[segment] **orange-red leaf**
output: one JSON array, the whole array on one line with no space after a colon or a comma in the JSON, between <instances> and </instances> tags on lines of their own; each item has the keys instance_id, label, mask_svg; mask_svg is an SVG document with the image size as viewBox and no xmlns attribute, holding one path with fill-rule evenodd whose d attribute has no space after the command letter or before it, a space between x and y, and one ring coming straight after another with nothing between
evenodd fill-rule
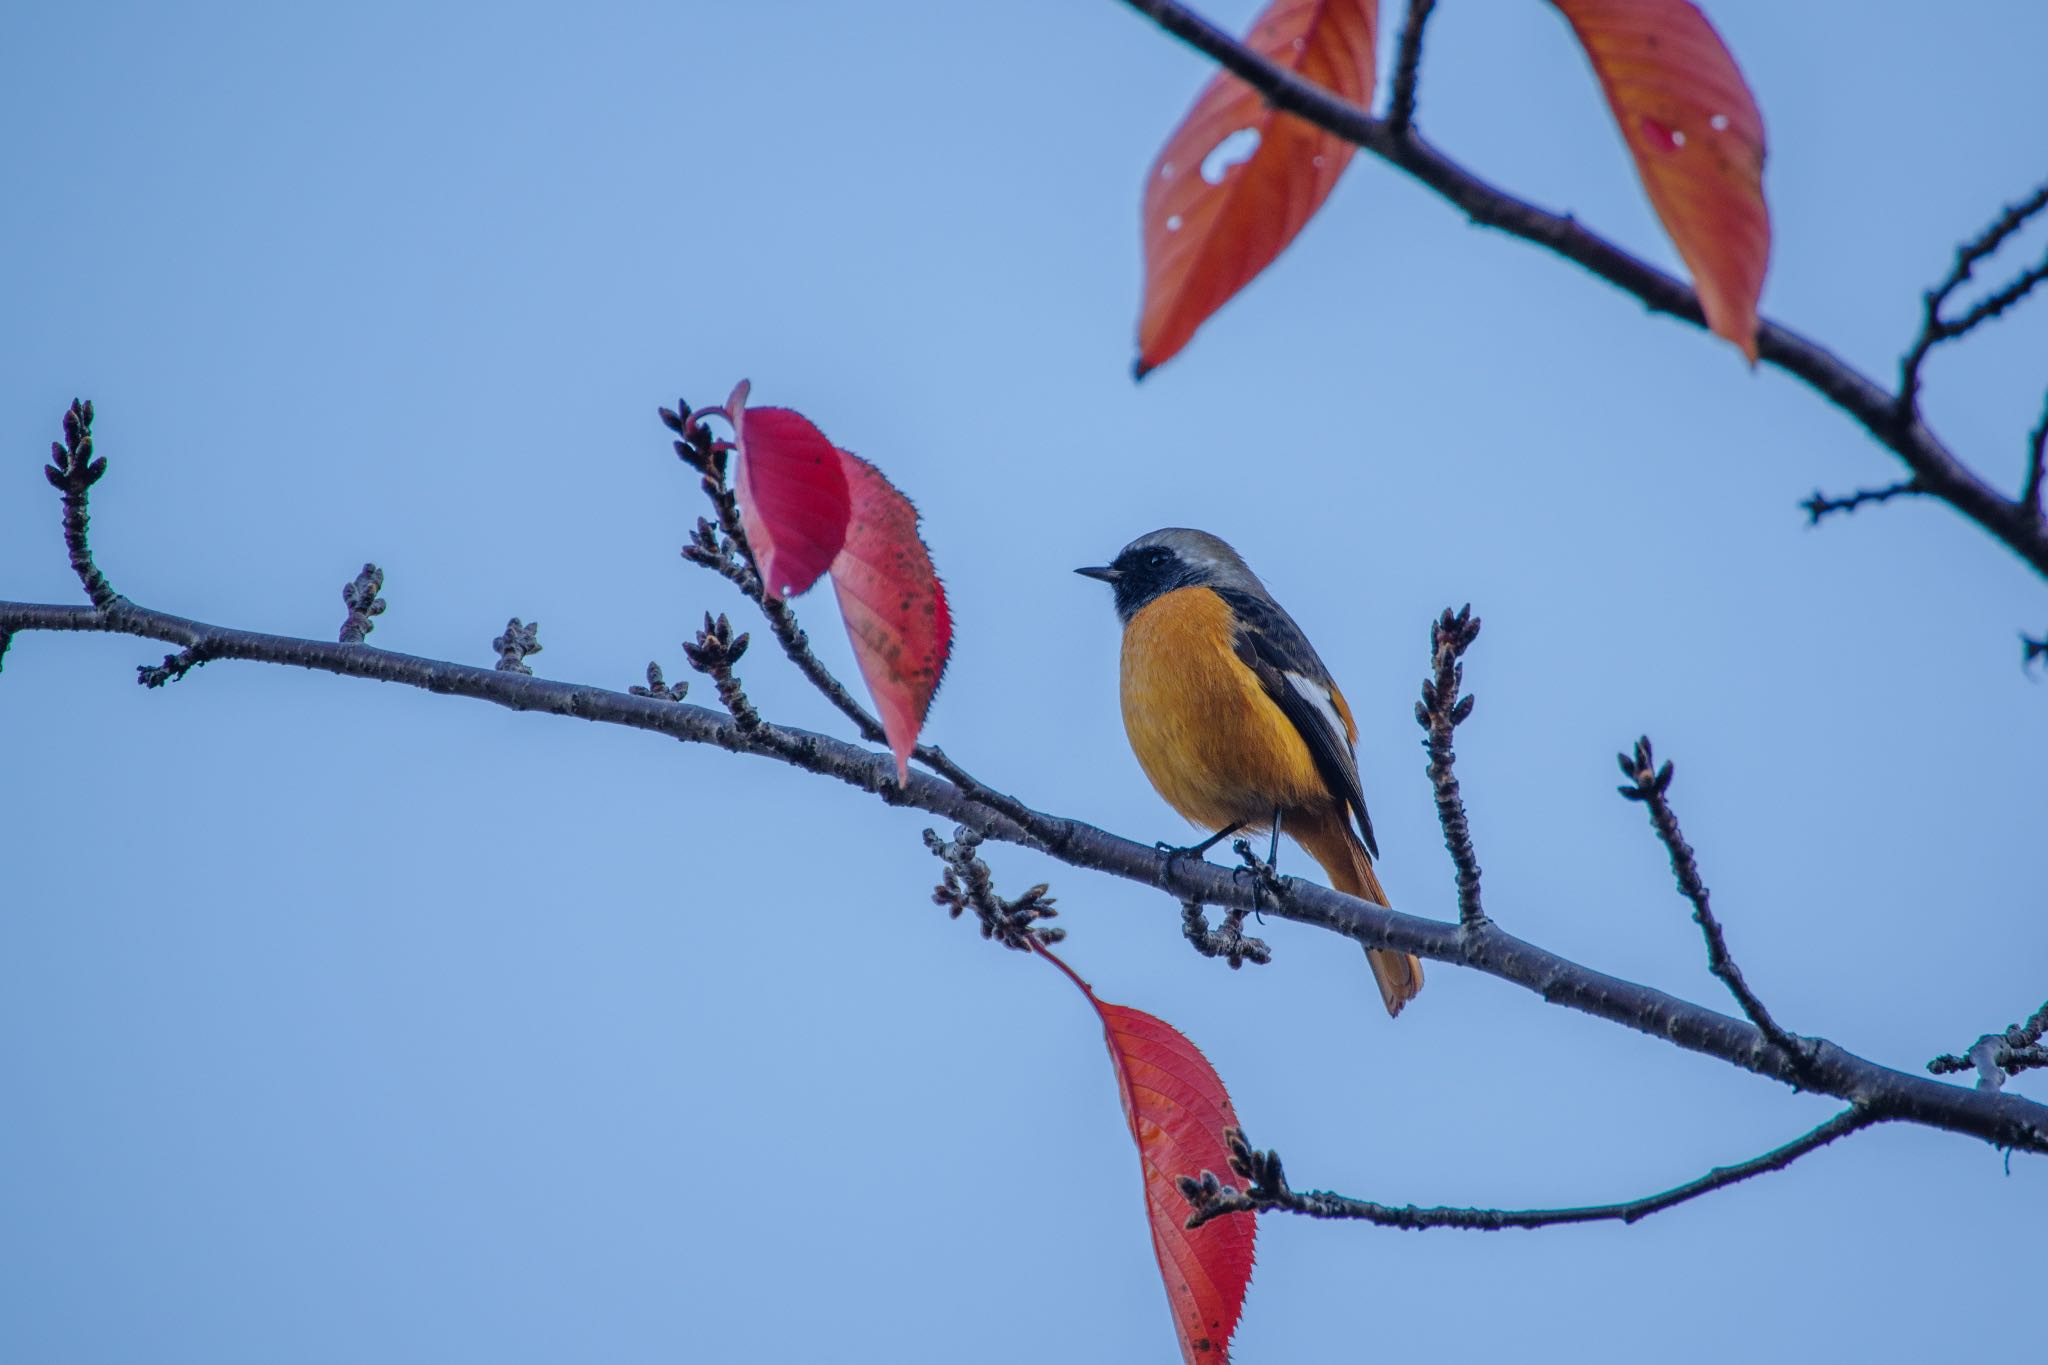
<instances>
[{"instance_id":1,"label":"orange-red leaf","mask_svg":"<svg viewBox=\"0 0 2048 1365\"><path fill-rule=\"evenodd\" d=\"M1145 277L1136 372L1141 377L1180 351L1201 324L1278 256L1326 199L1353 154L1352 144L1291 115L1276 112L1240 78L1223 71L1210 80L1147 174L1142 213ZM1276 0L1255 20L1245 43L1273 62L1356 104L1370 104L1374 80L1377 0ZM1247 160L1241 153L1255 135L1258 143Z\"/></svg>"},{"instance_id":2,"label":"orange-red leaf","mask_svg":"<svg viewBox=\"0 0 2048 1365\"><path fill-rule=\"evenodd\" d=\"M1691 273L1710 329L1737 345L1753 364L1757 358L1757 306L1771 250L1769 220L1761 183L1766 141L1760 112L1735 60L1706 18L1688 0L1552 0L1569 22L1590 59L1655 210Z\"/></svg>"},{"instance_id":3,"label":"orange-red leaf","mask_svg":"<svg viewBox=\"0 0 2048 1365\"><path fill-rule=\"evenodd\" d=\"M1195 1045L1170 1025L1142 1011L1101 1001L1087 984L1055 955L1040 946L1037 951L1075 982L1101 1018L1129 1128L1139 1150L1147 1208L1155 1252L1187 1365L1222 1365L1239 1319L1253 1266L1256 1218L1247 1214L1221 1217L1190 1231L1184 1224L1191 1211L1176 1182L1206 1170L1227 1178L1230 1169L1223 1131L1239 1125L1222 1080Z\"/></svg>"},{"instance_id":4,"label":"orange-red leaf","mask_svg":"<svg viewBox=\"0 0 2048 1365\"><path fill-rule=\"evenodd\" d=\"M912 503L869 463L841 450L844 478L850 493L851 513L843 547L831 562L830 571L855 654L898 765L900 782L907 782L907 761L946 666L952 636L946 597L918 531L918 516Z\"/></svg>"},{"instance_id":5,"label":"orange-red leaf","mask_svg":"<svg viewBox=\"0 0 2048 1365\"><path fill-rule=\"evenodd\" d=\"M787 597L806 591L832 564L846 540L850 509L849 489L838 449L807 419L792 410L774 407L745 408L747 386L743 380L727 406L740 452L735 490L744 527L767 591Z\"/></svg>"}]
</instances>

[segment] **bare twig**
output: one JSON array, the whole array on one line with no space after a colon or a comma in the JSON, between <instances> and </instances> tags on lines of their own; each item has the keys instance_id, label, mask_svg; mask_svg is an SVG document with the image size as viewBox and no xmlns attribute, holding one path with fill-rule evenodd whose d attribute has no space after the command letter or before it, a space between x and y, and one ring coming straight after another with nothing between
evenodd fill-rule
<instances>
[{"instance_id":1,"label":"bare twig","mask_svg":"<svg viewBox=\"0 0 2048 1365\"><path fill-rule=\"evenodd\" d=\"M1223 957L1234 971L1248 961L1262 965L1270 963L1272 957L1269 945L1260 938L1245 935L1242 931L1249 912L1243 909L1228 910L1217 929L1211 931L1202 904L1196 900L1183 903L1183 933L1191 945L1206 958Z\"/></svg>"},{"instance_id":2,"label":"bare twig","mask_svg":"<svg viewBox=\"0 0 2048 1365\"><path fill-rule=\"evenodd\" d=\"M1849 513L1865 505L1882 504L1896 497L1922 495L1929 492L1916 478L1907 478L1879 488L1858 490L1845 497L1832 497L1818 490L1800 504L1808 514L1810 526L1818 525L1824 517L1837 513Z\"/></svg>"},{"instance_id":3,"label":"bare twig","mask_svg":"<svg viewBox=\"0 0 2048 1365\"><path fill-rule=\"evenodd\" d=\"M689 683L685 680L669 685L658 663L651 661L647 665L645 686L633 685L628 688L629 695L671 701L682 701L687 697Z\"/></svg>"},{"instance_id":4,"label":"bare twig","mask_svg":"<svg viewBox=\"0 0 2048 1365\"><path fill-rule=\"evenodd\" d=\"M1942 318L1941 309L1958 288L1971 279L1975 266L1991 255L2032 217L2048 206L2048 182L2024 199L2008 206L1981 234L1959 246L1954 264L1942 282L1923 296L1923 316L1920 330L1902 361L1898 403L1902 414L1910 415L1918 399L1921 366L1935 345L1960 338L2024 298L2048 273L2048 257L1952 320Z\"/></svg>"},{"instance_id":5,"label":"bare twig","mask_svg":"<svg viewBox=\"0 0 2048 1365\"><path fill-rule=\"evenodd\" d=\"M682 645L687 662L695 669L711 677L722 703L743 731L757 730L763 723L734 672L734 666L747 650L751 638L746 633L734 634L729 619L722 613L714 619L708 612L695 640Z\"/></svg>"},{"instance_id":6,"label":"bare twig","mask_svg":"<svg viewBox=\"0 0 2048 1365\"><path fill-rule=\"evenodd\" d=\"M1417 102L1419 70L1426 24L1434 8L1435 0L1410 0L1398 41L1391 95L1386 121L1390 133L1397 137L1406 137L1412 125Z\"/></svg>"},{"instance_id":7,"label":"bare twig","mask_svg":"<svg viewBox=\"0 0 2048 1365\"><path fill-rule=\"evenodd\" d=\"M495 666L498 670L531 675L533 670L524 662L527 657L543 650L537 638L538 622L524 623L513 616L502 634L492 640L492 647L500 655Z\"/></svg>"},{"instance_id":8,"label":"bare twig","mask_svg":"<svg viewBox=\"0 0 2048 1365\"><path fill-rule=\"evenodd\" d=\"M2022 1023L2012 1025L2000 1033L1983 1035L1964 1055L1944 1054L1927 1063L1928 1071L1937 1075L1975 1069L1979 1074L1978 1088L1996 1093L2011 1076L2032 1069L2048 1067L2048 1048L2040 1043L2044 1033L2048 1033L2048 1002Z\"/></svg>"},{"instance_id":9,"label":"bare twig","mask_svg":"<svg viewBox=\"0 0 2048 1365\"><path fill-rule=\"evenodd\" d=\"M2028 436L2028 461L2020 499L2023 506L2033 509L2038 518L2044 515L2042 500L2044 473L2044 463L2048 463L2048 396L2044 396L2041 418Z\"/></svg>"},{"instance_id":10,"label":"bare twig","mask_svg":"<svg viewBox=\"0 0 2048 1365\"><path fill-rule=\"evenodd\" d=\"M380 595L384 580L383 571L374 563L366 563L353 580L343 587L342 596L348 613L338 635L339 643L362 643L374 629L374 618L386 611L387 603Z\"/></svg>"},{"instance_id":11,"label":"bare twig","mask_svg":"<svg viewBox=\"0 0 2048 1365\"><path fill-rule=\"evenodd\" d=\"M190 671L216 657L202 645L193 645L175 654L166 655L161 665L138 666L138 683L147 688L159 688L182 679Z\"/></svg>"},{"instance_id":12,"label":"bare twig","mask_svg":"<svg viewBox=\"0 0 2048 1365\"><path fill-rule=\"evenodd\" d=\"M1475 702L1472 695L1459 696L1462 680L1462 656L1475 640L1481 625L1468 604L1455 614L1446 609L1431 628L1433 676L1423 682L1422 697L1415 709L1416 721L1427 731L1428 772L1445 841L1455 866L1460 922L1465 929L1478 929L1487 923L1480 896L1480 872L1459 785L1454 772L1453 732L1471 713Z\"/></svg>"},{"instance_id":13,"label":"bare twig","mask_svg":"<svg viewBox=\"0 0 2048 1365\"><path fill-rule=\"evenodd\" d=\"M984 838L976 831L960 825L950 841L942 839L931 828L922 831L926 847L947 866L941 882L933 891L933 903L946 907L954 919L971 908L979 919L983 936L1014 950L1029 951L1033 941L1049 945L1065 939L1065 930L1037 923L1058 915L1047 884L1036 884L1015 898L1003 898L994 890L992 872L976 851Z\"/></svg>"},{"instance_id":14,"label":"bare twig","mask_svg":"<svg viewBox=\"0 0 2048 1365\"><path fill-rule=\"evenodd\" d=\"M1413 128L1399 135L1384 120L1271 62L1177 0L1121 0L1128 6L1247 82L1276 108L1307 120L1408 173L1461 210L1473 223L1507 232L1577 264L1641 301L1650 310L1705 328L1704 317L1695 290L1565 216L1545 211L1478 177L1434 147ZM1793 375L1850 416L1905 464L1932 496L1946 502L2010 548L2041 575L2048 578L2048 526L2030 509L2007 497L1962 462L1913 411L1902 409L1895 395L1818 344L1777 323L1763 319L1757 336L1760 359Z\"/></svg>"},{"instance_id":15,"label":"bare twig","mask_svg":"<svg viewBox=\"0 0 2048 1365\"><path fill-rule=\"evenodd\" d=\"M97 567L89 545L89 491L107 471L107 459L94 457L91 427L95 413L91 400L73 400L63 419L63 440L52 444L51 462L44 470L47 481L62 493L62 528L70 563L95 607L104 610L118 600L118 594Z\"/></svg>"},{"instance_id":16,"label":"bare twig","mask_svg":"<svg viewBox=\"0 0 2048 1365\"><path fill-rule=\"evenodd\" d=\"M1784 1169L1797 1159L1854 1132L1888 1120L1892 1116L1871 1108L1853 1105L1799 1138L1743 1162L1716 1168L1695 1179L1659 1193L1623 1202L1570 1208L1517 1210L1449 1207L1392 1206L1323 1191L1296 1192L1288 1186L1277 1152L1252 1150L1240 1129L1227 1130L1234 1173L1249 1183L1242 1191L1205 1171L1198 1177L1181 1177L1180 1188L1194 1210L1186 1225L1191 1228L1226 1214L1279 1210L1315 1218L1360 1220L1383 1226L1412 1230L1443 1228L1489 1231L1605 1221L1630 1223L1767 1172Z\"/></svg>"},{"instance_id":17,"label":"bare twig","mask_svg":"<svg viewBox=\"0 0 2048 1365\"><path fill-rule=\"evenodd\" d=\"M1810 1071L1814 1058L1812 1043L1789 1034L1776 1021L1750 987L1728 949L1721 926L1711 911L1708 892L1701 878L1693 849L1685 840L1666 795L1675 773L1669 761L1657 768L1650 742L1645 736L1637 741L1633 753L1618 755L1619 766L1631 782L1618 788L1623 797L1646 805L1659 838L1666 847L1679 888L1693 907L1693 918L1700 927L1707 946L1710 971L1724 983L1745 1014L1771 1044L1785 1054L1797 1072Z\"/></svg>"}]
</instances>

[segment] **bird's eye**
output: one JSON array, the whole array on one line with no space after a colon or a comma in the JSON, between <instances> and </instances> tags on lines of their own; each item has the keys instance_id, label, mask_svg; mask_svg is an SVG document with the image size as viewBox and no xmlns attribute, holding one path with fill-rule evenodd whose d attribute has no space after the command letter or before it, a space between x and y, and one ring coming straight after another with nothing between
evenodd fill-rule
<instances>
[{"instance_id":1,"label":"bird's eye","mask_svg":"<svg viewBox=\"0 0 2048 1365\"><path fill-rule=\"evenodd\" d=\"M1147 551L1144 557L1146 565L1155 568L1163 567L1172 561L1172 552L1163 547L1153 547Z\"/></svg>"}]
</instances>

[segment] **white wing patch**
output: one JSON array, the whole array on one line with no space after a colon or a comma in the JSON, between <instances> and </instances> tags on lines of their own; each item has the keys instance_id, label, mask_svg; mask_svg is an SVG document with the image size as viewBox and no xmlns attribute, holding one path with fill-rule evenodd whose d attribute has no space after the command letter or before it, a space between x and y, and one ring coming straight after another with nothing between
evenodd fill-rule
<instances>
[{"instance_id":1,"label":"white wing patch","mask_svg":"<svg viewBox=\"0 0 2048 1365\"><path fill-rule=\"evenodd\" d=\"M1347 730L1335 706L1330 690L1327 686L1299 673L1285 670L1282 675L1293 690L1310 703L1326 721L1333 737L1348 750L1350 746Z\"/></svg>"}]
</instances>

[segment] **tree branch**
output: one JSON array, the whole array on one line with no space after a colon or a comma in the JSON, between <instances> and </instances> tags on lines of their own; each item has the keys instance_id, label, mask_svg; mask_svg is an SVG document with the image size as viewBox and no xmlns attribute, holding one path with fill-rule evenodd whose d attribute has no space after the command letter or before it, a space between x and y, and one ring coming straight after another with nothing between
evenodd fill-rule
<instances>
[{"instance_id":1,"label":"tree branch","mask_svg":"<svg viewBox=\"0 0 2048 1365\"><path fill-rule=\"evenodd\" d=\"M764 722L751 729L698 705L403 654L363 644L350 645L228 628L156 611L122 599L107 609L0 601L0 633L75 631L127 634L205 650L210 657L287 665L477 699L518 711L536 711L638 729L733 752L768 757L857 788L892 806L913 807L953 821L990 838L1038 849L1065 863L1160 888L1175 900L1252 911L1338 933L1365 946L1390 949L1480 971L1539 993L1546 1001L1614 1022L1754 1073L1885 1111L1896 1118L1979 1138L2002 1147L2048 1154L2048 1107L2010 1094L1989 1094L1893 1070L1816 1038L1812 1068L1804 1076L1754 1025L1576 963L1506 933L1490 921L1477 931L1402 913L1299 880L1257 890L1227 867L1164 855L1150 846L1016 803L1021 821L951 781L917 771L899 788L892 756L826 736Z\"/></svg>"},{"instance_id":2,"label":"tree branch","mask_svg":"<svg viewBox=\"0 0 2048 1365\"><path fill-rule=\"evenodd\" d=\"M1246 81L1278 109L1299 116L1408 173L1463 211L1473 223L1507 232L1573 262L1641 301L1650 310L1704 328L1704 317L1694 290L1563 215L1547 212L1487 182L1444 155L1412 129L1398 135L1386 121L1273 64L1176 0L1121 0L1125 4ZM1773 321L1761 320L1758 334L1759 358L1800 380L1846 413L1902 461L1930 495L1944 501L1999 540L2044 577L2048 577L2048 526L2031 508L2006 497L1961 462L1909 406L1902 410L1899 398L1816 343Z\"/></svg>"},{"instance_id":3,"label":"tree branch","mask_svg":"<svg viewBox=\"0 0 2048 1365\"><path fill-rule=\"evenodd\" d=\"M1625 798L1647 804L1655 831L1666 848L1680 891L1693 905L1693 918L1701 929L1707 946L1710 971L1724 983L1744 1013L1771 1044L1786 1056L1796 1072L1803 1075L1812 1066L1813 1056L1810 1042L1792 1036L1778 1024L1748 984L1729 951L1722 930L1709 905L1709 895L1698 870L1694 851L1684 838L1666 795L1675 771L1668 760L1660 769L1655 766L1651 743L1646 737L1638 739L1633 754L1618 755L1620 768L1632 781L1618 789Z\"/></svg>"},{"instance_id":4,"label":"tree branch","mask_svg":"<svg viewBox=\"0 0 2048 1365\"><path fill-rule=\"evenodd\" d=\"M1540 994L1546 1001L1602 1018L1766 1077L1827 1094L1890 1117L1973 1136L2006 1147L2048 1154L2048 1107L2015 1096L1971 1090L1884 1067L1822 1040L1798 1040L1808 1051L1803 1060L1757 1006L1749 1023L1591 969L1505 933L1483 915L1454 925L1411 916L1309 883L1239 878L1237 872L1118 837L1083 823L1037 811L1012 797L990 800L985 789L915 771L900 785L892 755L763 720L727 682L744 643L726 623L710 620L686 655L717 680L731 717L677 699L652 670L640 695L534 677L522 669L485 668L412 656L360 643L328 642L224 627L161 612L112 594L103 606L78 606L0 601L0 642L26 631L117 633L180 645L186 658L274 663L381 681L636 729L778 761L864 790L890 805L915 807L953 821L975 835L1032 847L1074 867L1100 871L1163 890L1178 904L1256 911L1341 934L1364 946L1404 952L1487 973ZM1453 649L1434 701L1461 720L1459 647ZM1445 622L1467 633L1477 626L1468 613L1446 614L1433 633L1433 662L1441 673ZM67 546L89 558L82 526L74 538L67 522ZM1703 890L1696 904L1706 926Z\"/></svg>"},{"instance_id":5,"label":"tree branch","mask_svg":"<svg viewBox=\"0 0 2048 1365\"><path fill-rule=\"evenodd\" d=\"M1435 0L1410 0L1399 37L1390 102L1386 121L1390 134L1403 138L1411 130L1417 101L1417 90L1425 27L1435 5Z\"/></svg>"},{"instance_id":6,"label":"tree branch","mask_svg":"<svg viewBox=\"0 0 2048 1365\"><path fill-rule=\"evenodd\" d=\"M1391 1206L1324 1191L1297 1192L1288 1187L1278 1153L1252 1150L1240 1129L1227 1130L1234 1172L1251 1183L1242 1192L1205 1171L1199 1178L1182 1177L1179 1188L1195 1210L1186 1223L1191 1229L1220 1216L1241 1212L1279 1210L1322 1219L1362 1220L1381 1226L1413 1230L1448 1228L1487 1231L1606 1221L1630 1223L1761 1174L1784 1169L1797 1159L1856 1131L1887 1121L1891 1116L1870 1107L1853 1105L1801 1137L1746 1161L1713 1169L1698 1178L1659 1193L1629 1201L1572 1208L1515 1210L1449 1207Z\"/></svg>"}]
</instances>

